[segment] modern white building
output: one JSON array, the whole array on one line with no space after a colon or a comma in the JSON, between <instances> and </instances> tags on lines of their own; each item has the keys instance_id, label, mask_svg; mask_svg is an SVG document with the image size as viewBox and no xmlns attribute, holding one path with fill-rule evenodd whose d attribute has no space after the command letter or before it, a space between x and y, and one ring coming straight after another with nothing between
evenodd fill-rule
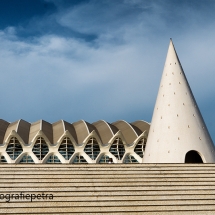
<instances>
[{"instance_id":1,"label":"modern white building","mask_svg":"<svg viewBox=\"0 0 215 215\"><path fill-rule=\"evenodd\" d=\"M122 120L110 124L102 120L96 122L91 124L83 120L71 124L65 121L61 120L55 123L51 124L43 120L38 121L32 124L23 120L20 120L13 123L9 123L3 120L0 120L0 139L1 143L0 148L1 163L107 163L111 160L115 163L142 163L142 159L144 154L148 131L149 131L149 124L144 121L137 121L132 123L128 123Z\"/></svg>"},{"instance_id":2,"label":"modern white building","mask_svg":"<svg viewBox=\"0 0 215 215\"><path fill-rule=\"evenodd\" d=\"M210 163L215 162L215 149L203 119L194 98L180 63L173 45L172 40L170 43L165 65L151 124L142 120L131 123L126 122L122 120L111 123L101 120L91 124L83 120L74 123L70 123L62 120L52 124L42 120L32 123L21 120L10 123L0 119L0 162L5 163L107 163L111 160L115 163L182 163L187 162L202 163Z\"/></svg>"}]
</instances>

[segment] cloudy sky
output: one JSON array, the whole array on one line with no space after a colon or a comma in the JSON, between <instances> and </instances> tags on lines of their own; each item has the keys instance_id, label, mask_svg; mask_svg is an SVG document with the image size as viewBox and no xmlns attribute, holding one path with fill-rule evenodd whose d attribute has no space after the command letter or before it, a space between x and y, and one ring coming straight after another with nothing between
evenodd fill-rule
<instances>
[{"instance_id":1,"label":"cloudy sky","mask_svg":"<svg viewBox=\"0 0 215 215\"><path fill-rule=\"evenodd\" d=\"M122 119L131 122L141 119L150 122L162 73L170 38L172 38L188 80L214 142L215 142L215 50L215 0L89 0L0 0L0 95L1 99L0 108L0 114L2 119L12 122L22 118L27 121L32 122L43 119L51 123L63 119L69 122L73 122L83 119L91 123L100 119L112 122Z\"/></svg>"}]
</instances>

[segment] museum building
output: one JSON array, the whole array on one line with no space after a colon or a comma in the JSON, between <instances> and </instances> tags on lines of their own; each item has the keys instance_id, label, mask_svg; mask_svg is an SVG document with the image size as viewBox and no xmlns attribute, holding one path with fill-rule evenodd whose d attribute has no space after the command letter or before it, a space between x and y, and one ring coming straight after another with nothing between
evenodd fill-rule
<instances>
[{"instance_id":1,"label":"museum building","mask_svg":"<svg viewBox=\"0 0 215 215\"><path fill-rule=\"evenodd\" d=\"M43 120L31 124L23 120L21 120L11 123L1 120L1 144L0 148L1 158L1 163L108 163L111 157L114 163L130 163L137 162L142 163L142 159L144 154L149 126L148 122L142 121L137 121L132 123L128 123L122 120L110 124L105 121L101 120L91 124L83 120L71 124L65 121L61 120L55 123L51 124Z\"/></svg>"},{"instance_id":2,"label":"museum building","mask_svg":"<svg viewBox=\"0 0 215 215\"><path fill-rule=\"evenodd\" d=\"M83 120L77 122L71 123L61 120L52 124L43 120L32 123L21 120L11 123L0 119L0 163L66 163L70 164L81 163L106 163L110 162L117 163L182 163L186 162L203 163L215 163L215 149L213 143L193 95L177 55L172 41L170 41L169 47L161 81L154 110L151 124L142 120L136 121L131 123L121 120L111 123L101 120L93 123L89 123Z\"/></svg>"}]
</instances>

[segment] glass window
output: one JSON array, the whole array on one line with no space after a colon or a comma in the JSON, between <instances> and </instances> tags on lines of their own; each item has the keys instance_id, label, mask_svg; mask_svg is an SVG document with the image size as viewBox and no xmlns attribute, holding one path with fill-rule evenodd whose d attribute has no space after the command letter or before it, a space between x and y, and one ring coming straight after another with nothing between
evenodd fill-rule
<instances>
[{"instance_id":1,"label":"glass window","mask_svg":"<svg viewBox=\"0 0 215 215\"><path fill-rule=\"evenodd\" d=\"M71 141L67 136L66 138L64 138L60 145L59 149L58 150L61 155L67 160L69 160L73 154L75 150L73 145Z\"/></svg>"},{"instance_id":2,"label":"glass window","mask_svg":"<svg viewBox=\"0 0 215 215\"><path fill-rule=\"evenodd\" d=\"M109 159L111 158L107 155L103 155L100 160L99 163L109 163Z\"/></svg>"},{"instance_id":3,"label":"glass window","mask_svg":"<svg viewBox=\"0 0 215 215\"><path fill-rule=\"evenodd\" d=\"M34 163L34 162L31 156L29 155L24 155L20 161L19 163Z\"/></svg>"},{"instance_id":4,"label":"glass window","mask_svg":"<svg viewBox=\"0 0 215 215\"><path fill-rule=\"evenodd\" d=\"M113 142L111 146L109 151L119 160L121 160L125 152L125 149L122 141L121 138L116 138Z\"/></svg>"},{"instance_id":5,"label":"glass window","mask_svg":"<svg viewBox=\"0 0 215 215\"><path fill-rule=\"evenodd\" d=\"M135 156L129 155L127 155L124 160L124 163L138 163L138 161L133 157Z\"/></svg>"},{"instance_id":6,"label":"glass window","mask_svg":"<svg viewBox=\"0 0 215 215\"><path fill-rule=\"evenodd\" d=\"M48 159L46 163L61 163L61 162L57 156L55 155L50 155L50 157Z\"/></svg>"},{"instance_id":7,"label":"glass window","mask_svg":"<svg viewBox=\"0 0 215 215\"><path fill-rule=\"evenodd\" d=\"M142 138L137 144L134 150L134 152L140 156L142 159L145 151L146 143L146 139L144 138Z\"/></svg>"},{"instance_id":8,"label":"glass window","mask_svg":"<svg viewBox=\"0 0 215 215\"><path fill-rule=\"evenodd\" d=\"M0 155L0 163L7 163L7 161L3 155Z\"/></svg>"},{"instance_id":9,"label":"glass window","mask_svg":"<svg viewBox=\"0 0 215 215\"><path fill-rule=\"evenodd\" d=\"M43 138L41 137L39 137L36 141L32 150L33 152L39 160L42 160L46 155L49 151L48 145L47 144Z\"/></svg>"},{"instance_id":10,"label":"glass window","mask_svg":"<svg viewBox=\"0 0 215 215\"><path fill-rule=\"evenodd\" d=\"M84 152L93 160L95 160L100 152L99 144L98 143L96 139L94 138L90 138L85 147Z\"/></svg>"},{"instance_id":11,"label":"glass window","mask_svg":"<svg viewBox=\"0 0 215 215\"><path fill-rule=\"evenodd\" d=\"M21 154L23 150L21 145L17 138L16 137L12 137L10 140L8 145L6 151L12 160L14 160Z\"/></svg>"},{"instance_id":12,"label":"glass window","mask_svg":"<svg viewBox=\"0 0 215 215\"><path fill-rule=\"evenodd\" d=\"M73 163L84 163L82 164L86 163L87 163L87 162L83 156L79 155L77 155L74 160Z\"/></svg>"}]
</instances>

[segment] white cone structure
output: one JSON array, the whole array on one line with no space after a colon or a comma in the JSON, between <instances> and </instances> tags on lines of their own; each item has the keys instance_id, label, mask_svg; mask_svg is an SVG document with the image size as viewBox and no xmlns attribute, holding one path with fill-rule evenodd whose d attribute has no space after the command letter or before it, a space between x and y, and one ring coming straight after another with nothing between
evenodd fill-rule
<instances>
[{"instance_id":1,"label":"white cone structure","mask_svg":"<svg viewBox=\"0 0 215 215\"><path fill-rule=\"evenodd\" d=\"M186 158L186 162L195 163L195 159L199 159L204 163L211 163L215 162L215 148L212 141L205 124L197 105L182 68L172 42L170 41L169 47L162 77L154 110L144 157L143 160L144 163L184 163Z\"/></svg>"}]
</instances>

